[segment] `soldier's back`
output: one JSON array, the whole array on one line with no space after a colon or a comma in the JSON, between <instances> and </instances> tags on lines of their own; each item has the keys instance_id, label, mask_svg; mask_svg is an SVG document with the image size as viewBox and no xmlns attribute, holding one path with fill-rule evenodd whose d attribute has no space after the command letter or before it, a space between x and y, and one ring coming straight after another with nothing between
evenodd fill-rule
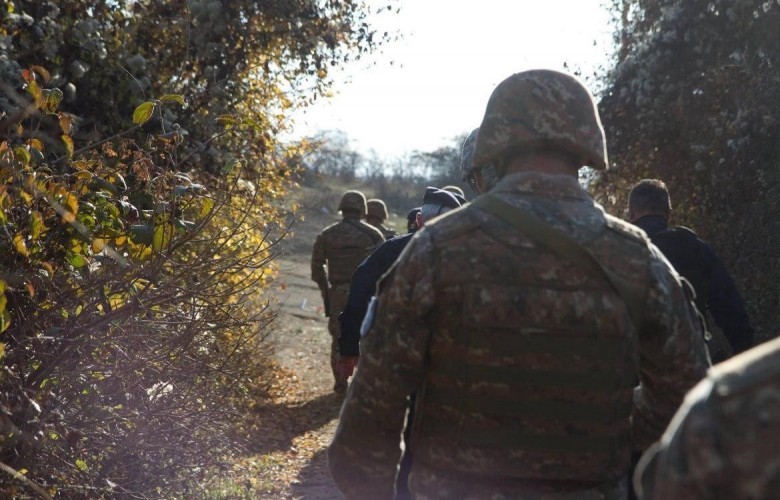
<instances>
[{"instance_id":1,"label":"soldier's back","mask_svg":"<svg viewBox=\"0 0 780 500\"><path fill-rule=\"evenodd\" d=\"M377 229L361 220L345 218L344 220L326 227L321 234L321 238L325 251L325 255L328 262L328 276L331 283L336 284L349 282L352 274L359 264L380 244L384 241L384 237Z\"/></svg>"},{"instance_id":2,"label":"soldier's back","mask_svg":"<svg viewBox=\"0 0 780 500\"><path fill-rule=\"evenodd\" d=\"M423 292L438 298L431 319L430 361L418 413L420 422L416 432L414 489L427 492L431 487L448 489L463 476L482 488L501 477L501 492L534 490L552 493L568 487L572 492L622 492L620 477L628 469L630 412L635 375L636 334L625 302L605 278L592 275L504 221L473 206L446 215L426 227L419 237L437 264L433 289ZM537 197L502 193L504 200L530 211L576 239L610 264L615 272L643 287L651 280L653 257L643 233L607 215L574 186L571 193L583 195L561 203L539 204Z\"/></svg>"}]
</instances>

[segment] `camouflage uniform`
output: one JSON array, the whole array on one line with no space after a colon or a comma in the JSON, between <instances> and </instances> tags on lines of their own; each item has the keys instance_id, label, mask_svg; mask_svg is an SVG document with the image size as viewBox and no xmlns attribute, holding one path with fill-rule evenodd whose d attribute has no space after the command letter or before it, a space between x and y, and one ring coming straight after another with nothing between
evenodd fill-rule
<instances>
[{"instance_id":1,"label":"camouflage uniform","mask_svg":"<svg viewBox=\"0 0 780 500\"><path fill-rule=\"evenodd\" d=\"M638 229L606 214L577 183L576 176L548 175L533 172L506 175L490 194L515 207L528 211L589 249L602 262L609 262L613 271L640 291L642 317L630 315L627 303L604 276L595 276L498 217L473 205L448 213L418 232L382 284L373 326L362 341L360 362L343 407L339 424L328 454L330 469L338 486L348 498L391 498L407 395L418 392L411 441L414 458L409 483L413 498L624 498L631 446L645 446L658 437L688 390L705 375L706 363L702 333L678 278ZM475 161L488 119L487 114L479 133Z\"/></svg>"},{"instance_id":2,"label":"camouflage uniform","mask_svg":"<svg viewBox=\"0 0 780 500\"><path fill-rule=\"evenodd\" d=\"M691 391L660 442L643 457L635 478L636 487L643 499L771 499L780 496L780 455L776 449L780 440L780 339L776 339L746 352L712 368L707 378Z\"/></svg>"},{"instance_id":3,"label":"camouflage uniform","mask_svg":"<svg viewBox=\"0 0 780 500\"><path fill-rule=\"evenodd\" d=\"M397 231L389 228L384 225L384 221L389 217L385 203L379 199L371 199L367 201L367 222L381 231L386 241L398 235Z\"/></svg>"},{"instance_id":4,"label":"camouflage uniform","mask_svg":"<svg viewBox=\"0 0 780 500\"><path fill-rule=\"evenodd\" d=\"M345 213L341 221L325 228L317 237L313 247L311 263L311 279L317 283L321 290L326 290L328 300L329 312L328 330L332 338L331 351L331 365L336 383L336 388L342 387L346 384L337 375L336 366L338 358L338 348L339 328L338 317L346 303L349 291L351 277L357 266L385 239L377 229L361 220L359 214Z\"/></svg>"}]
</instances>

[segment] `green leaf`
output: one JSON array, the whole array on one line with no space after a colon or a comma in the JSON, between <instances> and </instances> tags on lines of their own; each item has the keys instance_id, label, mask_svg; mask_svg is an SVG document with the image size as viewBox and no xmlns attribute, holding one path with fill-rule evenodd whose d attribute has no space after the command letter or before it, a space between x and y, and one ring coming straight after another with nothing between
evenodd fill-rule
<instances>
[{"instance_id":1,"label":"green leaf","mask_svg":"<svg viewBox=\"0 0 780 500\"><path fill-rule=\"evenodd\" d=\"M46 89L42 90L43 105L42 106L44 110L49 113L54 113L63 99L63 92L57 88L52 89Z\"/></svg>"},{"instance_id":2,"label":"green leaf","mask_svg":"<svg viewBox=\"0 0 780 500\"><path fill-rule=\"evenodd\" d=\"M222 168L221 171L223 175L227 175L231 173L236 167L240 165L239 161L235 159L229 159Z\"/></svg>"},{"instance_id":3,"label":"green leaf","mask_svg":"<svg viewBox=\"0 0 780 500\"><path fill-rule=\"evenodd\" d=\"M232 115L228 114L224 114L217 117L216 122L224 126L230 126L234 125L239 122L238 121L236 117Z\"/></svg>"},{"instance_id":4,"label":"green leaf","mask_svg":"<svg viewBox=\"0 0 780 500\"><path fill-rule=\"evenodd\" d=\"M175 102L180 104L183 106L185 105L185 101L183 97L183 96L176 94L166 94L161 97L160 96L160 101L164 103L171 102Z\"/></svg>"},{"instance_id":5,"label":"green leaf","mask_svg":"<svg viewBox=\"0 0 780 500\"><path fill-rule=\"evenodd\" d=\"M83 267L87 265L86 259L81 255L71 251L66 252L66 261L75 268L78 269Z\"/></svg>"},{"instance_id":6,"label":"green leaf","mask_svg":"<svg viewBox=\"0 0 780 500\"><path fill-rule=\"evenodd\" d=\"M141 104L134 110L133 115L133 124L140 125L148 121L152 116L154 112L155 106L155 102L148 101Z\"/></svg>"},{"instance_id":7,"label":"green leaf","mask_svg":"<svg viewBox=\"0 0 780 500\"><path fill-rule=\"evenodd\" d=\"M89 468L87 464L84 460L80 459L76 459L75 464L77 468L81 471L85 472L90 469Z\"/></svg>"},{"instance_id":8,"label":"green leaf","mask_svg":"<svg viewBox=\"0 0 780 500\"><path fill-rule=\"evenodd\" d=\"M147 245L152 243L153 235L153 229L151 225L147 224L136 224L130 226L129 231L130 236L133 242L137 244L143 244Z\"/></svg>"},{"instance_id":9,"label":"green leaf","mask_svg":"<svg viewBox=\"0 0 780 500\"><path fill-rule=\"evenodd\" d=\"M29 165L32 159L30 152L25 148L20 146L13 149L14 154L17 161L21 162L25 166Z\"/></svg>"}]
</instances>

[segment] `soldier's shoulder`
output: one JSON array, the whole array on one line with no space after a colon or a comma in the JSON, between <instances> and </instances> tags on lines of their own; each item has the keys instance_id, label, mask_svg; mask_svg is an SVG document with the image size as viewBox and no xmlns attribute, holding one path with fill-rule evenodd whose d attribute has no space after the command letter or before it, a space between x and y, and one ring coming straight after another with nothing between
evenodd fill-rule
<instances>
[{"instance_id":1,"label":"soldier's shoulder","mask_svg":"<svg viewBox=\"0 0 780 500\"><path fill-rule=\"evenodd\" d=\"M645 231L635 225L609 214L605 214L605 219L607 230L612 234L640 245L646 246L649 240Z\"/></svg>"},{"instance_id":2,"label":"soldier's shoulder","mask_svg":"<svg viewBox=\"0 0 780 500\"><path fill-rule=\"evenodd\" d=\"M468 205L465 205L456 209L439 216L435 220L425 224L425 228L428 229L430 234L438 239L445 239L458 236L463 233L471 231L480 226L480 221L475 210L470 209Z\"/></svg>"},{"instance_id":3,"label":"soldier's shoulder","mask_svg":"<svg viewBox=\"0 0 780 500\"><path fill-rule=\"evenodd\" d=\"M323 235L331 233L337 230L342 224L343 226L343 221L339 221L328 225L319 233Z\"/></svg>"},{"instance_id":4,"label":"soldier's shoulder","mask_svg":"<svg viewBox=\"0 0 780 500\"><path fill-rule=\"evenodd\" d=\"M780 338L767 342L736 356L711 368L708 375L715 385L715 392L719 398L732 398L751 394L758 390L765 388L772 388L780 395Z\"/></svg>"},{"instance_id":5,"label":"soldier's shoulder","mask_svg":"<svg viewBox=\"0 0 780 500\"><path fill-rule=\"evenodd\" d=\"M358 220L360 221L356 221L361 227L370 231L376 236L380 238L383 242L386 239L382 231L374 226L362 220Z\"/></svg>"}]
</instances>

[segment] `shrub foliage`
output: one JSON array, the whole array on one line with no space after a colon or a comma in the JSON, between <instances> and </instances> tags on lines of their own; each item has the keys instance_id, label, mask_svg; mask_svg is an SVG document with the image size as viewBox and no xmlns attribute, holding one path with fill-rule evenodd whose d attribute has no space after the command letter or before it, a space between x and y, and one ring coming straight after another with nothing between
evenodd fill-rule
<instances>
[{"instance_id":1,"label":"shrub foliage","mask_svg":"<svg viewBox=\"0 0 780 500\"><path fill-rule=\"evenodd\" d=\"M0 20L0 307L0 495L21 496L35 490L38 495L158 497L180 496L232 447L230 427L262 383L265 365L259 342L274 318L266 288L273 275L274 247L287 228L283 197L302 151L276 139L287 126L290 112L329 91L328 70L380 43L364 20L368 8L360 2L156 1L82 1L70 2L5 2Z\"/></svg>"}]
</instances>

